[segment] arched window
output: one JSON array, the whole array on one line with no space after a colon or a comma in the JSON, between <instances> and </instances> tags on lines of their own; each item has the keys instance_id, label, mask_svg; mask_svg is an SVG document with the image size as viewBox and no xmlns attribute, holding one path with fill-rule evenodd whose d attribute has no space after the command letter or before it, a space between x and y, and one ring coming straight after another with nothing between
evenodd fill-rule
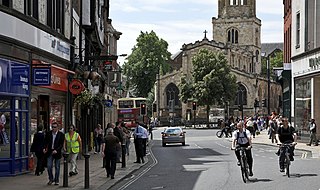
<instances>
[{"instance_id":1,"label":"arched window","mask_svg":"<svg viewBox=\"0 0 320 190\"><path fill-rule=\"evenodd\" d=\"M170 101L173 102L173 106L178 105L179 105L179 90L177 86L175 84L171 83L169 84L168 85L165 90L166 94L166 99L167 97L166 102L167 106L170 106Z\"/></svg>"},{"instance_id":2,"label":"arched window","mask_svg":"<svg viewBox=\"0 0 320 190\"><path fill-rule=\"evenodd\" d=\"M238 0L230 0L230 5L238 5Z\"/></svg>"},{"instance_id":3,"label":"arched window","mask_svg":"<svg viewBox=\"0 0 320 190\"><path fill-rule=\"evenodd\" d=\"M257 49L255 53L256 62L260 61L259 60L259 51Z\"/></svg>"},{"instance_id":4,"label":"arched window","mask_svg":"<svg viewBox=\"0 0 320 190\"><path fill-rule=\"evenodd\" d=\"M240 0L240 5L247 5L247 0Z\"/></svg>"},{"instance_id":5,"label":"arched window","mask_svg":"<svg viewBox=\"0 0 320 190\"><path fill-rule=\"evenodd\" d=\"M238 44L238 40L239 32L237 29L232 28L233 29L229 29L227 32L228 36L228 42L233 43L234 43Z\"/></svg>"},{"instance_id":6,"label":"arched window","mask_svg":"<svg viewBox=\"0 0 320 190\"><path fill-rule=\"evenodd\" d=\"M247 91L245 87L245 86L240 83L238 85L237 95L235 103L237 105L241 105L242 102L242 105L247 105Z\"/></svg>"}]
</instances>

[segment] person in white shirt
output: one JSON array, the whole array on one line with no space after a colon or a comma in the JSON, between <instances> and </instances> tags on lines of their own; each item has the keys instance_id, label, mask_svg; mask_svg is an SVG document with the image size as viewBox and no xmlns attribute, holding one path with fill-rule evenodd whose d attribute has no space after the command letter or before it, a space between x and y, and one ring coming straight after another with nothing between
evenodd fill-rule
<instances>
[{"instance_id":1,"label":"person in white shirt","mask_svg":"<svg viewBox=\"0 0 320 190\"><path fill-rule=\"evenodd\" d=\"M238 162L238 167L240 164L240 151L236 149L237 146L244 147L246 147L246 154L249 167L249 176L253 176L252 168L253 166L253 161L251 149L252 145L251 139L251 135L249 131L244 128L244 126L243 122L239 122L237 125L237 130L233 132L232 137L232 144L231 149L234 150L234 149L236 150L235 152Z\"/></svg>"}]
</instances>

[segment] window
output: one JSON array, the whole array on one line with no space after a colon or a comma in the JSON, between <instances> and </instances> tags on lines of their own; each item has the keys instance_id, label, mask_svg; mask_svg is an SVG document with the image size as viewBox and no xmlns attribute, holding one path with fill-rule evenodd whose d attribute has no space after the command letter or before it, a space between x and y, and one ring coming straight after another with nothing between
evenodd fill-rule
<instances>
[{"instance_id":1,"label":"window","mask_svg":"<svg viewBox=\"0 0 320 190\"><path fill-rule=\"evenodd\" d=\"M10 1L12 0L0 0L0 4L7 7L10 7Z\"/></svg>"},{"instance_id":2,"label":"window","mask_svg":"<svg viewBox=\"0 0 320 190\"><path fill-rule=\"evenodd\" d=\"M239 33L237 29L230 29L227 31L228 37L228 42L233 43L239 44L238 43L238 37Z\"/></svg>"},{"instance_id":3,"label":"window","mask_svg":"<svg viewBox=\"0 0 320 190\"><path fill-rule=\"evenodd\" d=\"M167 106L171 106L170 105L174 106L179 105L179 99L178 94L179 96L179 90L177 86L175 84L171 83L166 87L165 93L166 91ZM170 104L170 99L173 102L171 103Z\"/></svg>"},{"instance_id":4,"label":"window","mask_svg":"<svg viewBox=\"0 0 320 190\"><path fill-rule=\"evenodd\" d=\"M240 0L240 5L247 5L247 0Z\"/></svg>"},{"instance_id":5,"label":"window","mask_svg":"<svg viewBox=\"0 0 320 190\"><path fill-rule=\"evenodd\" d=\"M242 105L247 105L247 91L244 85L240 84L238 84L238 87L236 100L235 104L237 105L241 105L242 102Z\"/></svg>"},{"instance_id":6,"label":"window","mask_svg":"<svg viewBox=\"0 0 320 190\"><path fill-rule=\"evenodd\" d=\"M53 29L58 31L58 32L63 34L64 32L64 5L65 0L47 0L47 25Z\"/></svg>"},{"instance_id":7,"label":"window","mask_svg":"<svg viewBox=\"0 0 320 190\"><path fill-rule=\"evenodd\" d=\"M24 10L25 14L34 18L37 20L38 20L38 0L24 0L25 4Z\"/></svg>"},{"instance_id":8,"label":"window","mask_svg":"<svg viewBox=\"0 0 320 190\"><path fill-rule=\"evenodd\" d=\"M296 48L299 48L300 46L300 13L298 12L296 16Z\"/></svg>"},{"instance_id":9,"label":"window","mask_svg":"<svg viewBox=\"0 0 320 190\"><path fill-rule=\"evenodd\" d=\"M230 0L230 5L238 5L238 0Z\"/></svg>"}]
</instances>

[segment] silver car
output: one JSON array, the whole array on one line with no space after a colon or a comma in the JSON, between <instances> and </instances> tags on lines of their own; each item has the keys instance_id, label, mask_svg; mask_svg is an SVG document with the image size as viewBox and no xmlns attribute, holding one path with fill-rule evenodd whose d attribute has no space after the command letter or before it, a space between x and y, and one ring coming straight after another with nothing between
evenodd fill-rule
<instances>
[{"instance_id":1,"label":"silver car","mask_svg":"<svg viewBox=\"0 0 320 190\"><path fill-rule=\"evenodd\" d=\"M187 133L183 131L181 127L167 127L162 133L161 131L162 137L162 146L166 146L167 143L182 143L183 146L185 146L185 133Z\"/></svg>"}]
</instances>

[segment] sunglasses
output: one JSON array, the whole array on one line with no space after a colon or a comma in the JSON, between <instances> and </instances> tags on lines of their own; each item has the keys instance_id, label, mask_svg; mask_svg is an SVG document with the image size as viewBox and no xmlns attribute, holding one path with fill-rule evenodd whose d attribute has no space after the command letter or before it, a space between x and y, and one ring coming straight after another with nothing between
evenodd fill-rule
<instances>
[{"instance_id":1,"label":"sunglasses","mask_svg":"<svg viewBox=\"0 0 320 190\"><path fill-rule=\"evenodd\" d=\"M59 126L52 126L52 128L57 128Z\"/></svg>"},{"instance_id":2,"label":"sunglasses","mask_svg":"<svg viewBox=\"0 0 320 190\"><path fill-rule=\"evenodd\" d=\"M75 128L69 128L69 130L73 130Z\"/></svg>"}]
</instances>

